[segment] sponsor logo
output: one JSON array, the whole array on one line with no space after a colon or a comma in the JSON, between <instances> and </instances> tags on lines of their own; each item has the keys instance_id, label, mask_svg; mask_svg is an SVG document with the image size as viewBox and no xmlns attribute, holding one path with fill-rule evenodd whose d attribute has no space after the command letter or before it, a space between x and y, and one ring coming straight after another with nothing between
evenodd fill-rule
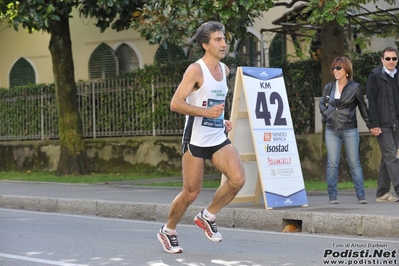
<instances>
[{"instance_id":1,"label":"sponsor logo","mask_svg":"<svg viewBox=\"0 0 399 266\"><path fill-rule=\"evenodd\" d=\"M264 132L264 136L263 137L264 141L268 141L283 142L287 140L287 136L288 136L287 132L272 132L274 133L268 132Z\"/></svg>"},{"instance_id":2,"label":"sponsor logo","mask_svg":"<svg viewBox=\"0 0 399 266\"><path fill-rule=\"evenodd\" d=\"M291 198L287 198L284 202L284 205L289 205L293 203L290 199Z\"/></svg>"},{"instance_id":3,"label":"sponsor logo","mask_svg":"<svg viewBox=\"0 0 399 266\"><path fill-rule=\"evenodd\" d=\"M286 177L293 176L295 173L294 168L271 168L270 171L270 175L274 177L278 176L282 177Z\"/></svg>"},{"instance_id":4,"label":"sponsor logo","mask_svg":"<svg viewBox=\"0 0 399 266\"><path fill-rule=\"evenodd\" d=\"M267 71L263 71L258 75L263 76L267 76L269 75L265 72Z\"/></svg>"},{"instance_id":5,"label":"sponsor logo","mask_svg":"<svg viewBox=\"0 0 399 266\"><path fill-rule=\"evenodd\" d=\"M269 166L274 165L291 165L292 161L292 157L278 158L271 158L269 156L267 162Z\"/></svg>"},{"instance_id":6,"label":"sponsor logo","mask_svg":"<svg viewBox=\"0 0 399 266\"><path fill-rule=\"evenodd\" d=\"M278 152L288 152L289 150L289 144L284 145L280 144L276 145L272 145L268 144L269 145L264 146L265 151L269 153Z\"/></svg>"},{"instance_id":7,"label":"sponsor logo","mask_svg":"<svg viewBox=\"0 0 399 266\"><path fill-rule=\"evenodd\" d=\"M272 139L272 133L268 132L265 132L263 137L264 139L264 141L271 141Z\"/></svg>"},{"instance_id":8,"label":"sponsor logo","mask_svg":"<svg viewBox=\"0 0 399 266\"><path fill-rule=\"evenodd\" d=\"M211 93L215 94L216 96L220 96L224 97L225 96L225 92L224 94L223 90L211 90Z\"/></svg>"},{"instance_id":9,"label":"sponsor logo","mask_svg":"<svg viewBox=\"0 0 399 266\"><path fill-rule=\"evenodd\" d=\"M287 135L287 133L285 132L276 132L274 133L273 134L273 141L286 141Z\"/></svg>"}]
</instances>

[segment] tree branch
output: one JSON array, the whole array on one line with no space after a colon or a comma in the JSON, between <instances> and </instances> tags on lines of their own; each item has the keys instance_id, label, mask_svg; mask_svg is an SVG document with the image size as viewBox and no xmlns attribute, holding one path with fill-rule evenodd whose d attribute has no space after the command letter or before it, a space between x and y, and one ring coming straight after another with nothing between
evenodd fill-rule
<instances>
[{"instance_id":1,"label":"tree branch","mask_svg":"<svg viewBox=\"0 0 399 266\"><path fill-rule=\"evenodd\" d=\"M294 5L299 2L308 2L310 1L296 0L292 0L290 3L282 2L275 3L274 6L283 6L289 8L290 8Z\"/></svg>"}]
</instances>

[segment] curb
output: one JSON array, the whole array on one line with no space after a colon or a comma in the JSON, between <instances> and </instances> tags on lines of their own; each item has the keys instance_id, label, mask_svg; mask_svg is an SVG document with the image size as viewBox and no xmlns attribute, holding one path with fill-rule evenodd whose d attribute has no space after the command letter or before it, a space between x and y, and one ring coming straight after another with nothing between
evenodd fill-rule
<instances>
[{"instance_id":1,"label":"curb","mask_svg":"<svg viewBox=\"0 0 399 266\"><path fill-rule=\"evenodd\" d=\"M302 229L302 232L326 234L349 235L353 235L373 237L380 237L399 238L399 217L389 216L348 214L296 211L269 210L236 208L227 206L218 213L218 225L222 227L261 230L281 232L286 225L294 223L299 225ZM0 196L0 207L5 208L29 210L36 211L62 213L92 215L104 217L108 217L149 221L166 222L170 206L166 205L122 202L58 198L9 196ZM190 206L180 221L181 224L193 224L193 217L204 207Z\"/></svg>"}]
</instances>

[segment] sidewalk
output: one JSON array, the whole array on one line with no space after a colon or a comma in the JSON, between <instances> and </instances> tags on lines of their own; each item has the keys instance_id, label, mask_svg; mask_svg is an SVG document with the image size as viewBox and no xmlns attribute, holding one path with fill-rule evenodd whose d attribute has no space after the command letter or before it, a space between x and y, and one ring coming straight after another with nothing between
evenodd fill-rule
<instances>
[{"instance_id":1,"label":"sidewalk","mask_svg":"<svg viewBox=\"0 0 399 266\"><path fill-rule=\"evenodd\" d=\"M262 200L261 204L257 205L249 203L228 205L218 214L217 219L219 227L229 227L276 231L281 232L286 225L294 222L301 225L303 232L349 235L361 235L375 237L388 237L399 238L399 202L393 203L379 203L375 201L375 189L366 189L366 198L369 204L358 204L354 190L339 191L338 199L340 203L335 205L329 204L327 192L321 191L307 193L308 207L296 207L276 208L272 210L266 210ZM104 184L75 184L28 182L0 181L0 208L14 208L39 211L94 215L110 217L166 222L170 204L179 192L179 188L140 186L134 186L138 182L129 181ZM193 224L193 217L201 210L208 205L216 189L203 189L200 195L187 211L180 223Z\"/></svg>"}]
</instances>

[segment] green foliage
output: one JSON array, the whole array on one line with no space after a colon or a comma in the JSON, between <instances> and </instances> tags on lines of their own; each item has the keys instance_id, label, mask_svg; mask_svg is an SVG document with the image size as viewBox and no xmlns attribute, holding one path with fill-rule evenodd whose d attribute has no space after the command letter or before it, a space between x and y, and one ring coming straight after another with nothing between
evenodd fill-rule
<instances>
[{"instance_id":1,"label":"green foliage","mask_svg":"<svg viewBox=\"0 0 399 266\"><path fill-rule=\"evenodd\" d=\"M83 1L79 7L79 11L82 16L86 18L90 17L93 18L97 18L96 26L100 28L101 32L111 26L111 28L118 31L125 30L130 28L130 23L132 19L132 15L139 11L145 1L137 0L133 1L125 0L100 0L98 1Z\"/></svg>"},{"instance_id":2,"label":"green foliage","mask_svg":"<svg viewBox=\"0 0 399 266\"><path fill-rule=\"evenodd\" d=\"M307 7L304 12L311 12L311 17L307 20L312 24L317 25L321 25L325 22L329 22L330 21L335 20L342 26L348 23L346 16L346 12L349 6L353 1L353 0L328 1L313 0L308 0Z\"/></svg>"},{"instance_id":3,"label":"green foliage","mask_svg":"<svg viewBox=\"0 0 399 266\"><path fill-rule=\"evenodd\" d=\"M54 85L37 84L11 88L13 89L0 89L0 115L2 118L2 125L0 128L0 135L5 136L12 136L16 139L23 138L23 136L34 136L37 138L41 138L35 134L42 130L41 121L42 116L54 117L53 121L57 122L56 115L56 107L54 101L47 97L42 97L42 95L50 93L54 94ZM43 132L46 134L50 134L52 132Z\"/></svg>"},{"instance_id":4,"label":"green foliage","mask_svg":"<svg viewBox=\"0 0 399 266\"><path fill-rule=\"evenodd\" d=\"M144 183L146 179L152 180L165 177L174 177L182 175L180 171L163 170L153 167L146 167L144 168L136 167L133 169L129 169L132 171L120 172L94 173L87 175L69 175L55 176L53 172L45 171L41 172L37 171L30 171L22 172L14 171L0 172L0 180L26 181L33 182L49 182L72 183L84 183L88 184L103 183L123 181L142 180Z\"/></svg>"},{"instance_id":5,"label":"green foliage","mask_svg":"<svg viewBox=\"0 0 399 266\"><path fill-rule=\"evenodd\" d=\"M173 129L175 130L183 128L184 124L184 116L177 114L171 112L169 104L174 93L175 92L170 90L170 85L176 89L185 70L188 66L190 62L177 62L175 63L147 65L142 69L138 69L126 75L128 77L134 82L135 91L137 92L134 102L134 111L137 113L144 114L137 123L141 130L150 130L153 126L164 129ZM171 116L175 119L171 121L167 121ZM147 112L153 108L154 112L153 113ZM140 88L138 92L137 88Z\"/></svg>"},{"instance_id":6,"label":"green foliage","mask_svg":"<svg viewBox=\"0 0 399 266\"><path fill-rule=\"evenodd\" d=\"M226 27L226 37L234 43L233 35L238 38L245 36L248 27L252 26L254 19L261 17L263 11L266 11L273 6L273 0L245 0L235 1L229 0L211 1L203 0L199 1L175 0L159 0L157 1L149 1L145 3L140 11L133 14L132 27L137 30L152 44L159 44L169 42L174 44L181 45L187 41L186 38L192 37L195 33L196 29L204 22L212 20L222 22Z\"/></svg>"},{"instance_id":7,"label":"green foliage","mask_svg":"<svg viewBox=\"0 0 399 266\"><path fill-rule=\"evenodd\" d=\"M61 17L69 18L73 8L77 8L82 16L86 18L88 17L97 19L96 26L100 28L101 32L110 26L117 31L128 29L132 18L132 14L142 6L143 1L138 0L134 1L124 0L106 0L92 1L70 0L53 0L45 1L41 0L19 1L12 1L6 0L0 2L0 19L8 19L8 24L16 30L20 26L28 30L30 33L41 30L50 32L54 21L59 21Z\"/></svg>"},{"instance_id":8,"label":"green foliage","mask_svg":"<svg viewBox=\"0 0 399 266\"><path fill-rule=\"evenodd\" d=\"M352 18L349 23L347 11L363 13L367 13L368 10L363 7L362 6L372 2L375 4L379 1L375 0L360 0L358 1L350 0L328 1L312 0L308 0L306 5L307 5L303 12L311 15L306 18L306 23L309 23L313 25L323 25L323 23L335 20L337 21L339 25L344 26L352 25L356 27L355 30L357 33L361 33L358 44L362 45L361 39L366 39L372 36L385 37L389 37L398 36L397 25L399 21L397 14L390 12L381 12L374 14L369 14L366 16ZM393 5L397 2L394 0L385 0L388 5Z\"/></svg>"},{"instance_id":9,"label":"green foliage","mask_svg":"<svg viewBox=\"0 0 399 266\"><path fill-rule=\"evenodd\" d=\"M181 176L181 172L177 172L168 170L164 171L160 171L154 168L148 168L144 169L136 169L134 171L119 173L103 173L101 174L95 173L88 175L72 175L54 176L54 173L50 172L33 172L29 171L25 172L0 172L0 180L6 180L36 182L50 182L90 184L115 182L124 181L135 181L131 182L136 186L148 186L171 187L182 187L182 182L177 177ZM323 191L326 189L326 185L325 181L313 180L304 179L306 191ZM221 178L205 178L202 185L203 188L209 188L216 189L220 186ZM346 181L344 182L338 182L338 190L353 189L353 181ZM377 180L369 179L364 181L364 188L376 188ZM160 181L164 179L164 183Z\"/></svg>"},{"instance_id":10,"label":"green foliage","mask_svg":"<svg viewBox=\"0 0 399 266\"><path fill-rule=\"evenodd\" d=\"M284 61L280 62L279 66L283 71L284 77L290 108L295 134L309 133L314 132L314 97L319 97L321 89L321 68L320 61L310 60L292 62Z\"/></svg>"},{"instance_id":11,"label":"green foliage","mask_svg":"<svg viewBox=\"0 0 399 266\"><path fill-rule=\"evenodd\" d=\"M380 52L373 52L369 53L366 53L360 56L355 57L352 61L354 74L353 75L353 80L357 82L361 85L364 94L366 94L366 86L367 78L371 71L372 70L376 67L381 64L380 56Z\"/></svg>"}]
</instances>

